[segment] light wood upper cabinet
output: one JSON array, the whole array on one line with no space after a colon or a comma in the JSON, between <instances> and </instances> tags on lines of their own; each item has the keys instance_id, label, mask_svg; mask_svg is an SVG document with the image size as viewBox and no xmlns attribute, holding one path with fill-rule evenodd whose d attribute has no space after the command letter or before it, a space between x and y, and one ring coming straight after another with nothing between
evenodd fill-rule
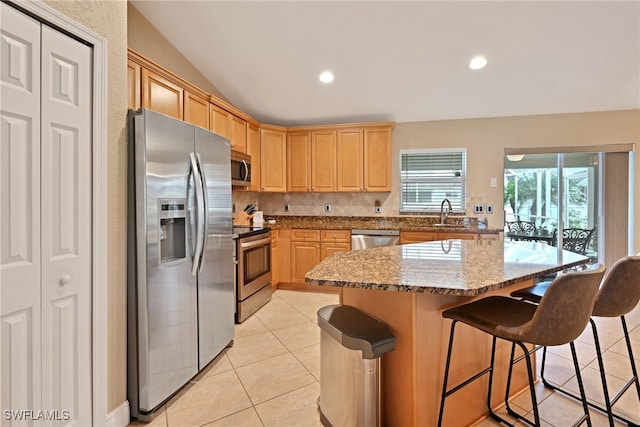
<instances>
[{"instance_id":1,"label":"light wood upper cabinet","mask_svg":"<svg viewBox=\"0 0 640 427\"><path fill-rule=\"evenodd\" d=\"M231 149L241 152L246 152L247 148L247 122L243 119L232 114L231 119L232 130L231 141Z\"/></svg>"},{"instance_id":2,"label":"light wood upper cabinet","mask_svg":"<svg viewBox=\"0 0 640 427\"><path fill-rule=\"evenodd\" d=\"M391 128L373 129L364 128L364 187L365 191L391 191Z\"/></svg>"},{"instance_id":3,"label":"light wood upper cabinet","mask_svg":"<svg viewBox=\"0 0 640 427\"><path fill-rule=\"evenodd\" d=\"M363 180L364 174L364 170L363 166L364 162L364 133L361 127L356 129L345 129L338 131L337 144L337 182L336 189L340 192L359 192L364 190Z\"/></svg>"},{"instance_id":4,"label":"light wood upper cabinet","mask_svg":"<svg viewBox=\"0 0 640 427\"><path fill-rule=\"evenodd\" d=\"M287 135L287 192L306 192L311 190L311 136L310 132L289 132Z\"/></svg>"},{"instance_id":5,"label":"light wood upper cabinet","mask_svg":"<svg viewBox=\"0 0 640 427\"><path fill-rule=\"evenodd\" d=\"M185 90L184 97L184 121L196 125L205 129L209 129L209 100Z\"/></svg>"},{"instance_id":6,"label":"light wood upper cabinet","mask_svg":"<svg viewBox=\"0 0 640 427\"><path fill-rule=\"evenodd\" d=\"M147 108L172 117L182 120L183 118L184 92L183 88L163 77L149 70L142 68L141 72L142 94L142 107Z\"/></svg>"},{"instance_id":7,"label":"light wood upper cabinet","mask_svg":"<svg viewBox=\"0 0 640 427\"><path fill-rule=\"evenodd\" d=\"M128 109L137 109L141 107L141 66L133 61L128 60L127 73L128 71Z\"/></svg>"},{"instance_id":8,"label":"light wood upper cabinet","mask_svg":"<svg viewBox=\"0 0 640 427\"><path fill-rule=\"evenodd\" d=\"M327 131L312 132L311 149L311 189L315 192L331 192L336 191L336 175L337 135L336 131Z\"/></svg>"},{"instance_id":9,"label":"light wood upper cabinet","mask_svg":"<svg viewBox=\"0 0 640 427\"><path fill-rule=\"evenodd\" d=\"M247 152L251 157L251 184L246 191L252 191L259 192L260 190L261 161L260 146L260 135L258 126L252 123L248 123L247 128Z\"/></svg>"},{"instance_id":10,"label":"light wood upper cabinet","mask_svg":"<svg viewBox=\"0 0 640 427\"><path fill-rule=\"evenodd\" d=\"M286 192L286 128L274 126L263 126L260 130L260 181L261 191L266 192Z\"/></svg>"},{"instance_id":11,"label":"light wood upper cabinet","mask_svg":"<svg viewBox=\"0 0 640 427\"><path fill-rule=\"evenodd\" d=\"M228 139L231 140L232 132L232 127L231 118L232 114L225 110L212 103L209 104L210 120L210 129L211 131Z\"/></svg>"}]
</instances>

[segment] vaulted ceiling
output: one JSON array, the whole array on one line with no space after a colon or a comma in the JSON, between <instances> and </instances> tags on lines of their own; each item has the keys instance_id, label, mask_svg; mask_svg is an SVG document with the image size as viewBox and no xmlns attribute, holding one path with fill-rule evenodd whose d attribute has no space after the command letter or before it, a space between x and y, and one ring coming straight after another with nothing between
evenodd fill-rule
<instances>
[{"instance_id":1,"label":"vaulted ceiling","mask_svg":"<svg viewBox=\"0 0 640 427\"><path fill-rule=\"evenodd\" d=\"M136 1L131 2L170 42L236 106L262 122L290 126L295 125L388 120L399 122L630 109L640 108L640 1L620 1L353 1L284 1ZM483 70L473 71L468 68L469 60L476 55L484 55L489 63ZM321 83L317 78L324 70L331 70L336 77L332 84Z\"/></svg>"}]
</instances>

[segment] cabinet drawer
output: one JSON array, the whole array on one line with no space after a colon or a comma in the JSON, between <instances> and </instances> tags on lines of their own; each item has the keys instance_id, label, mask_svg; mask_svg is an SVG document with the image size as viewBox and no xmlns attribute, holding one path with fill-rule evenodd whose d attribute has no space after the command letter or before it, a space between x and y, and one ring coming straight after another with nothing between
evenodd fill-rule
<instances>
[{"instance_id":1,"label":"cabinet drawer","mask_svg":"<svg viewBox=\"0 0 640 427\"><path fill-rule=\"evenodd\" d=\"M291 241L309 241L320 242L320 230L306 229L292 229L291 234Z\"/></svg>"},{"instance_id":2,"label":"cabinet drawer","mask_svg":"<svg viewBox=\"0 0 640 427\"><path fill-rule=\"evenodd\" d=\"M410 231L402 231L400 235L400 244L415 243L430 241L438 240L438 232Z\"/></svg>"},{"instance_id":3,"label":"cabinet drawer","mask_svg":"<svg viewBox=\"0 0 640 427\"><path fill-rule=\"evenodd\" d=\"M350 230L321 230L321 242L331 242L350 243L351 234Z\"/></svg>"},{"instance_id":4,"label":"cabinet drawer","mask_svg":"<svg viewBox=\"0 0 640 427\"><path fill-rule=\"evenodd\" d=\"M459 239L464 240L476 240L477 234L475 233L461 233L451 232L447 232L445 233L439 233L438 238L438 240Z\"/></svg>"}]
</instances>

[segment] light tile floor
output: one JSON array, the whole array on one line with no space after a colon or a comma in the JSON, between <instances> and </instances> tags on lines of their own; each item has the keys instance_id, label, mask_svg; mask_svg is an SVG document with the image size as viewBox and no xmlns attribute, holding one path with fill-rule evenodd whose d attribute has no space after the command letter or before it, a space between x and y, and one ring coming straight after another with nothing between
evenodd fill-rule
<instances>
[{"instance_id":1,"label":"light tile floor","mask_svg":"<svg viewBox=\"0 0 640 427\"><path fill-rule=\"evenodd\" d=\"M235 325L235 344L227 349L165 406L157 418L147 425L151 427L224 426L250 427L255 426L321 426L316 402L319 395L319 371L320 333L316 319L317 310L325 305L338 303L338 295L277 290L268 304L241 325ZM631 376L619 319L599 319L602 346L605 350L605 365L612 388ZM537 389L540 411L545 426L563 427L571 424L581 410L581 405L559 393L552 392L539 383ZM588 395L600 401L601 388L591 331L589 327L576 342L578 354ZM547 364L547 378L577 390L568 346L550 348ZM626 318L631 335L636 364L640 366L640 305ZM640 424L640 404L635 389L630 389L616 407ZM528 394L524 393L513 400L514 409L527 413L532 409ZM593 426L608 426L607 417L592 409ZM478 426L493 426L498 424L491 420L483 420ZM133 421L132 426L145 424Z\"/></svg>"}]
</instances>

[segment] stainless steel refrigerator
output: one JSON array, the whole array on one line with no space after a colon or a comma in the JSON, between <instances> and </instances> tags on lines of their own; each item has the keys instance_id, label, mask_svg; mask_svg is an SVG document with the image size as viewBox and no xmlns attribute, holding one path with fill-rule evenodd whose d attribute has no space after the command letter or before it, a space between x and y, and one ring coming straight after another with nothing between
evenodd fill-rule
<instances>
[{"instance_id":1,"label":"stainless steel refrigerator","mask_svg":"<svg viewBox=\"0 0 640 427\"><path fill-rule=\"evenodd\" d=\"M230 160L230 145L228 140L206 130L149 110L129 110L128 121L129 144L128 283L128 394L132 416L144 420L152 419L155 410L202 369L233 340L235 307Z\"/></svg>"}]
</instances>

